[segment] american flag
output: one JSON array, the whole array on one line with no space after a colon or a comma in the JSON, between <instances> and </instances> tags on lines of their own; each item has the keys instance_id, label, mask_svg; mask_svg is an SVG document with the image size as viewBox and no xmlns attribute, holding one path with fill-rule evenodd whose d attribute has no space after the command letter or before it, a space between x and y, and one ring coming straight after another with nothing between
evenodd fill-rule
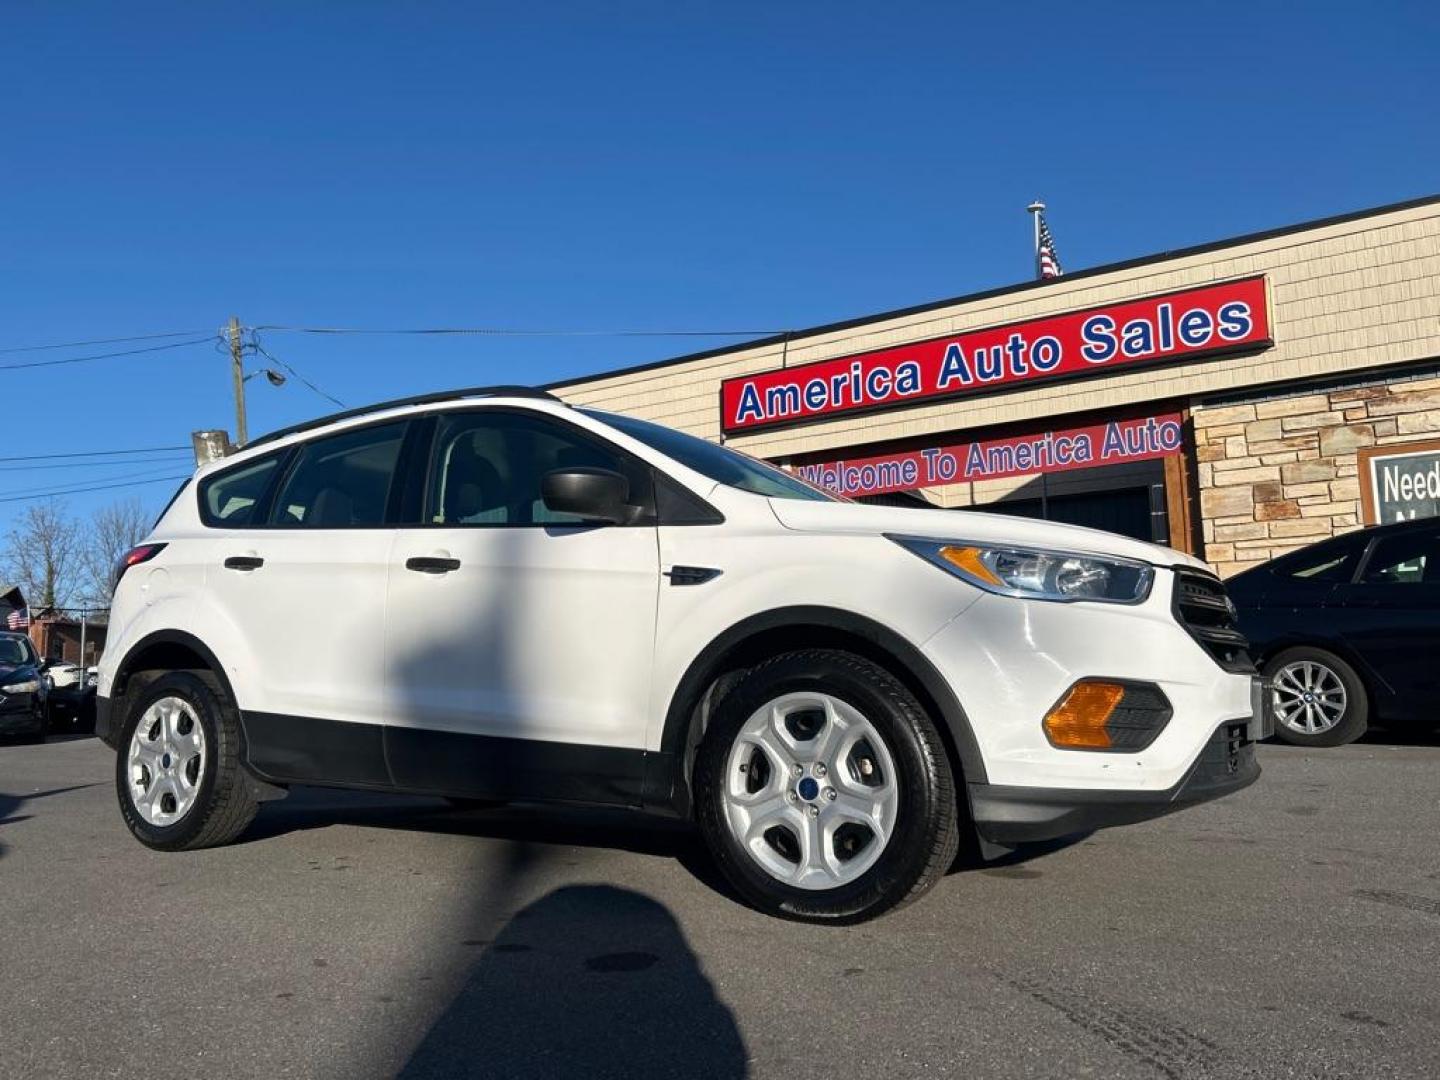
<instances>
[{"instance_id":1,"label":"american flag","mask_svg":"<svg viewBox=\"0 0 1440 1080\"><path fill-rule=\"evenodd\" d=\"M20 609L14 609L9 614L7 620L8 629L12 631L18 631L24 629L28 629L30 622L28 612Z\"/></svg>"},{"instance_id":2,"label":"american flag","mask_svg":"<svg viewBox=\"0 0 1440 1080\"><path fill-rule=\"evenodd\" d=\"M1052 236L1044 217L1043 211L1037 211L1039 218L1039 239L1037 255L1038 271L1040 279L1053 279L1063 275L1063 270L1059 262Z\"/></svg>"}]
</instances>

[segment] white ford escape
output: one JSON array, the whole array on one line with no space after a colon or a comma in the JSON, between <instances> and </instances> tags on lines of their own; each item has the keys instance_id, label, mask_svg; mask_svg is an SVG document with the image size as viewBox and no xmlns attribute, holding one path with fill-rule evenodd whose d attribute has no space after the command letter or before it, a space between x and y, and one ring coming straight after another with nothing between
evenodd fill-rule
<instances>
[{"instance_id":1,"label":"white ford escape","mask_svg":"<svg viewBox=\"0 0 1440 1080\"><path fill-rule=\"evenodd\" d=\"M839 921L868 918L920 894L948 869L966 829L990 856L1012 845L1145 818L1239 789L1259 775L1252 744L1268 732L1258 685L1221 585L1202 564L1170 550L1091 530L986 514L870 507L841 501L772 466L648 422L567 406L543 391L503 388L439 394L351 412L271 435L198 472L121 566L98 690L98 733L116 750L119 808L137 839L159 849L227 843L292 782L434 794L465 800L548 800L617 806L695 818L728 879L756 907L794 918Z\"/></svg>"}]
</instances>

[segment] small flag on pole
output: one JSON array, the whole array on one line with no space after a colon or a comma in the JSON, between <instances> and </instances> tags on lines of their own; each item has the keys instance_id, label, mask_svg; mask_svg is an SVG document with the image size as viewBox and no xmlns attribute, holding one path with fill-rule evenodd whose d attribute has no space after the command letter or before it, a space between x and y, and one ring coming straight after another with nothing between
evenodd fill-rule
<instances>
[{"instance_id":1,"label":"small flag on pole","mask_svg":"<svg viewBox=\"0 0 1440 1080\"><path fill-rule=\"evenodd\" d=\"M9 630L13 631L17 631L29 628L30 622L28 610L14 609L8 614L7 625Z\"/></svg>"},{"instance_id":2,"label":"small flag on pole","mask_svg":"<svg viewBox=\"0 0 1440 1080\"><path fill-rule=\"evenodd\" d=\"M1037 268L1038 276L1042 279L1053 279L1063 275L1063 270L1059 262L1054 243L1042 211L1037 211L1038 225Z\"/></svg>"},{"instance_id":3,"label":"small flag on pole","mask_svg":"<svg viewBox=\"0 0 1440 1080\"><path fill-rule=\"evenodd\" d=\"M1044 217L1045 204L1037 199L1026 208L1034 218L1035 272L1037 279L1046 280L1060 277L1063 273L1055 248L1054 242Z\"/></svg>"}]
</instances>

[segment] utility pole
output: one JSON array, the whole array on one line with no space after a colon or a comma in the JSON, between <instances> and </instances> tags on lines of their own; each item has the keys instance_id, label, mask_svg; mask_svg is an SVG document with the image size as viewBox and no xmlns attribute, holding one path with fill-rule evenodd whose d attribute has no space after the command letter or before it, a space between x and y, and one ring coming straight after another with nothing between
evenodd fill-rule
<instances>
[{"instance_id":1,"label":"utility pole","mask_svg":"<svg viewBox=\"0 0 1440 1080\"><path fill-rule=\"evenodd\" d=\"M240 333L241 329L238 317L232 317L229 324L228 333L230 348L236 419L236 446L243 447L248 441L243 364L243 351Z\"/></svg>"}]
</instances>

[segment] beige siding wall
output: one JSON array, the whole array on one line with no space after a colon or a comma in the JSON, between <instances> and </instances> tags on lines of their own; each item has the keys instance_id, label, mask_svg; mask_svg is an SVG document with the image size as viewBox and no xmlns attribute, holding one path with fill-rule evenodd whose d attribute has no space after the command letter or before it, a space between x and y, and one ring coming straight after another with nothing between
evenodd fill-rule
<instances>
[{"instance_id":1,"label":"beige siding wall","mask_svg":"<svg viewBox=\"0 0 1440 1080\"><path fill-rule=\"evenodd\" d=\"M1275 347L1257 355L1210 361L1179 362L1052 387L1043 386L739 436L732 445L773 459L817 451L845 451L884 440L935 434L1131 404L1212 394L1226 390L1440 356L1440 205L1427 205L1082 279L1062 279L1043 287L790 342L786 360L793 365L1259 273L1269 275ZM561 389L561 396L573 402L615 408L713 439L719 435L718 387L723 378L772 369L781 365L781 348L772 345L632 374L599 377ZM965 501L954 492L946 492L946 502Z\"/></svg>"},{"instance_id":2,"label":"beige siding wall","mask_svg":"<svg viewBox=\"0 0 1440 1080\"><path fill-rule=\"evenodd\" d=\"M1251 402L1195 409L1194 417L1205 558L1225 576L1301 546L1362 526L1357 449L1440 437L1440 376L1372 381L1342 388L1285 395Z\"/></svg>"}]
</instances>

